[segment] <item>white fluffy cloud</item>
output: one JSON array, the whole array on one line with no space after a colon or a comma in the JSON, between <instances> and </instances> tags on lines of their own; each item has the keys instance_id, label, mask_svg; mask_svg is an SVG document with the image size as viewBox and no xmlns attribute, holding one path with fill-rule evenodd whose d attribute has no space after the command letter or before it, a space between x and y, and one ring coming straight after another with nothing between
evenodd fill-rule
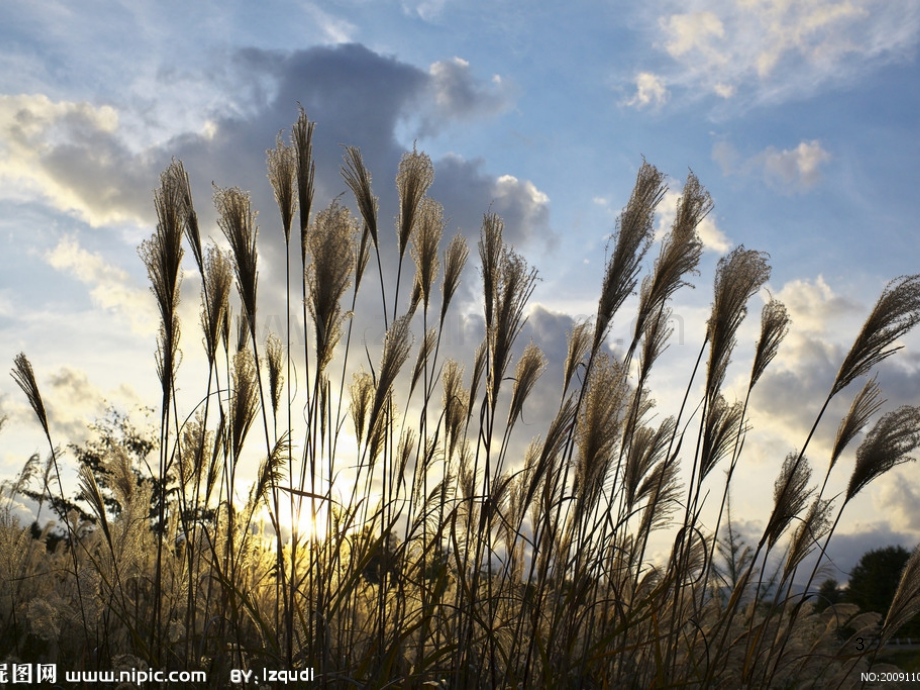
<instances>
[{"instance_id":1,"label":"white fluffy cloud","mask_svg":"<svg viewBox=\"0 0 920 690\"><path fill-rule=\"evenodd\" d=\"M139 335L155 334L159 320L149 294L146 290L136 287L127 272L121 268L107 263L103 257L83 249L74 237L64 237L54 249L46 253L44 257L48 264L75 277L90 288L90 294L95 304L103 309L117 313L130 322L132 331Z\"/></svg>"},{"instance_id":2,"label":"white fluffy cloud","mask_svg":"<svg viewBox=\"0 0 920 690\"><path fill-rule=\"evenodd\" d=\"M912 53L920 35L920 8L911 0L812 0L808 2L790 2L786 0L747 0L740 2L725 0L682 3L663 2L650 20L652 44L674 61L668 82L679 83L690 92L715 94L725 99L744 94L755 101L772 101L807 95L822 84L844 81L854 74L874 64L901 58Z\"/></svg>"},{"instance_id":3,"label":"white fluffy cloud","mask_svg":"<svg viewBox=\"0 0 920 690\"><path fill-rule=\"evenodd\" d=\"M650 72L640 72L635 79L635 94L624 102L625 105L641 108L649 107L658 108L668 101L670 94L662 77Z\"/></svg>"},{"instance_id":4,"label":"white fluffy cloud","mask_svg":"<svg viewBox=\"0 0 920 690\"><path fill-rule=\"evenodd\" d=\"M758 175L769 185L788 193L801 193L814 187L821 179L823 165L832 159L832 155L824 148L819 140L803 141L795 147L781 150L771 145L759 153L746 158L728 141L719 141L713 146L712 157L720 166L724 174Z\"/></svg>"}]
</instances>

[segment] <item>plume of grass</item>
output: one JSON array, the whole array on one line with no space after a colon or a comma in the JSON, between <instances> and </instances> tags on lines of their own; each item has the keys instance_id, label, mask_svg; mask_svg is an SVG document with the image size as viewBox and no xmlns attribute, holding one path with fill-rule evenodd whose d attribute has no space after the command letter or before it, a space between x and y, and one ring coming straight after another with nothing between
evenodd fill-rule
<instances>
[{"instance_id":1,"label":"plume of grass","mask_svg":"<svg viewBox=\"0 0 920 690\"><path fill-rule=\"evenodd\" d=\"M710 346L706 391L707 400L713 401L721 388L736 340L736 334L747 313L747 303L769 278L770 272L766 253L746 249L741 245L719 261L716 274L713 306L707 329L707 336Z\"/></svg>"},{"instance_id":2,"label":"plume of grass","mask_svg":"<svg viewBox=\"0 0 920 690\"><path fill-rule=\"evenodd\" d=\"M729 405L721 395L714 400L705 418L702 447L699 464L698 484L702 484L704 479L719 461L731 453L733 442L737 434L742 417L742 404L739 402Z\"/></svg>"},{"instance_id":3,"label":"plume of grass","mask_svg":"<svg viewBox=\"0 0 920 690\"><path fill-rule=\"evenodd\" d=\"M564 367L563 386L563 392L567 392L571 384L574 375L579 365L583 363L584 359L588 352L591 342L591 326L590 322L584 321L575 325L568 336L568 342L567 353Z\"/></svg>"},{"instance_id":4,"label":"plume of grass","mask_svg":"<svg viewBox=\"0 0 920 690\"><path fill-rule=\"evenodd\" d=\"M266 356L268 368L270 398L273 416L276 420L284 383L284 375L282 371L284 360L284 349L280 339L277 335L271 332L266 340Z\"/></svg>"},{"instance_id":5,"label":"plume of grass","mask_svg":"<svg viewBox=\"0 0 920 690\"><path fill-rule=\"evenodd\" d=\"M881 390L874 376L865 385L854 399L846 416L842 419L837 431L829 465L828 474L843 452L855 436L859 434L865 427L870 417L876 413L884 404L884 400L880 400Z\"/></svg>"},{"instance_id":6,"label":"plume of grass","mask_svg":"<svg viewBox=\"0 0 920 690\"><path fill-rule=\"evenodd\" d=\"M839 370L831 391L831 397L839 392L856 378L869 372L874 366L899 350L901 346L891 347L894 342L913 328L920 320L920 274L896 279L887 285L868 318Z\"/></svg>"},{"instance_id":7,"label":"plume of grass","mask_svg":"<svg viewBox=\"0 0 920 690\"><path fill-rule=\"evenodd\" d=\"M396 180L397 191L399 202L399 213L397 219L397 229L398 251L401 259L404 254L416 225L417 220L422 200L434 179L434 170L430 157L414 148L412 152L405 153L400 162Z\"/></svg>"},{"instance_id":8,"label":"plume of grass","mask_svg":"<svg viewBox=\"0 0 920 690\"><path fill-rule=\"evenodd\" d=\"M770 548L774 545L793 519L795 519L807 504L814 491L807 488L811 477L811 468L806 458L802 457L797 453L790 453L784 461L781 472L775 483L774 490L774 507L770 518L761 541L762 546L765 540Z\"/></svg>"},{"instance_id":9,"label":"plume of grass","mask_svg":"<svg viewBox=\"0 0 920 690\"><path fill-rule=\"evenodd\" d=\"M778 300L771 298L763 307L761 317L761 333L756 347L749 388L753 388L778 352L779 345L788 333L790 321L787 310L784 304Z\"/></svg>"},{"instance_id":10,"label":"plume of grass","mask_svg":"<svg viewBox=\"0 0 920 690\"><path fill-rule=\"evenodd\" d=\"M442 297L440 319L442 327L448 311L449 306L460 283L460 278L469 255L469 249L462 234L458 232L451 240L444 253L444 270L442 286Z\"/></svg>"},{"instance_id":11,"label":"plume of grass","mask_svg":"<svg viewBox=\"0 0 920 690\"><path fill-rule=\"evenodd\" d=\"M432 285L440 267L438 256L438 250L444 228L443 207L435 201L427 197L419 204L418 213L418 231L414 234L411 253L416 266L416 284L420 291L423 304L426 312L429 306Z\"/></svg>"},{"instance_id":12,"label":"plume of grass","mask_svg":"<svg viewBox=\"0 0 920 690\"><path fill-rule=\"evenodd\" d=\"M693 286L685 280L685 276L698 274L697 266L702 254L703 246L696 229L713 208L713 203L709 194L702 186L696 176L690 172L677 205L677 211L671 232L663 239L659 256L655 262L654 271L643 281L632 349L642 335L646 320L662 308L671 297L683 286Z\"/></svg>"},{"instance_id":13,"label":"plume of grass","mask_svg":"<svg viewBox=\"0 0 920 690\"><path fill-rule=\"evenodd\" d=\"M318 214L309 236L308 243L312 260L307 269L307 283L309 287L308 306L315 325L317 370L317 375L324 370L332 358L335 346L341 336L342 311L340 300L349 286L355 265L355 236L357 229L349 211L335 200L328 208Z\"/></svg>"},{"instance_id":14,"label":"plume of grass","mask_svg":"<svg viewBox=\"0 0 920 690\"><path fill-rule=\"evenodd\" d=\"M507 429L513 427L521 413L525 402L537 381L547 366L547 361L539 347L531 342L526 347L516 366L514 378L514 383L509 411Z\"/></svg>"},{"instance_id":15,"label":"plume of grass","mask_svg":"<svg viewBox=\"0 0 920 690\"><path fill-rule=\"evenodd\" d=\"M664 181L664 174L644 161L638 172L636 183L628 203L619 218L614 248L606 267L599 301L592 352L596 352L607 335L614 315L628 296L632 293L637 285L641 262L652 241L654 212L667 190Z\"/></svg>"},{"instance_id":16,"label":"plume of grass","mask_svg":"<svg viewBox=\"0 0 920 690\"><path fill-rule=\"evenodd\" d=\"M220 189L216 188L214 200L218 211L218 224L228 241L232 251L239 295L243 310L243 318L248 327L250 335L255 340L258 277L257 262L258 253L256 244L258 229L255 225L255 214L252 210L249 195L238 188Z\"/></svg>"},{"instance_id":17,"label":"plume of grass","mask_svg":"<svg viewBox=\"0 0 920 690\"><path fill-rule=\"evenodd\" d=\"M306 266L306 258L308 250L307 240L314 190L315 165L312 155L312 143L315 124L309 120L303 108L300 106L298 118L292 129L292 138L296 156L296 174L298 201L302 265Z\"/></svg>"},{"instance_id":18,"label":"plume of grass","mask_svg":"<svg viewBox=\"0 0 920 690\"><path fill-rule=\"evenodd\" d=\"M234 366L232 395L230 407L231 413L231 423L230 427L232 458L239 459L246 437L260 409L258 386L252 352L247 349L243 349L234 356L233 362Z\"/></svg>"},{"instance_id":19,"label":"plume of grass","mask_svg":"<svg viewBox=\"0 0 920 690\"><path fill-rule=\"evenodd\" d=\"M872 481L896 466L915 459L908 455L920 445L920 407L903 406L883 416L869 433L857 451L856 463L847 488L844 503L847 503Z\"/></svg>"},{"instance_id":20,"label":"plume of grass","mask_svg":"<svg viewBox=\"0 0 920 690\"><path fill-rule=\"evenodd\" d=\"M204 286L202 292L201 326L205 336L205 348L209 363L213 366L224 329L230 319L230 295L232 284L232 270L231 263L217 247L212 246L208 248L204 274Z\"/></svg>"},{"instance_id":21,"label":"plume of grass","mask_svg":"<svg viewBox=\"0 0 920 690\"><path fill-rule=\"evenodd\" d=\"M297 182L297 152L293 146L285 144L279 132L276 141L276 147L266 151L268 175L281 216L286 247L289 243L291 230L298 199L295 189Z\"/></svg>"}]
</instances>

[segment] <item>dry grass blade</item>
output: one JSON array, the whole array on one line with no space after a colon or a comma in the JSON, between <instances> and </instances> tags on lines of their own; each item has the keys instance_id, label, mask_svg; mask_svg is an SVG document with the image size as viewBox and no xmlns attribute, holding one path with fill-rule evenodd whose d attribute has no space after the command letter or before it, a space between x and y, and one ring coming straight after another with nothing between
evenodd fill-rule
<instances>
[{"instance_id":1,"label":"dry grass blade","mask_svg":"<svg viewBox=\"0 0 920 690\"><path fill-rule=\"evenodd\" d=\"M880 646L884 646L901 627L915 618L920 614L920 546L917 546L911 555L901 575L900 581L884 622L880 636Z\"/></svg>"},{"instance_id":2,"label":"dry grass blade","mask_svg":"<svg viewBox=\"0 0 920 690\"><path fill-rule=\"evenodd\" d=\"M856 463L847 488L845 502L848 502L873 480L896 466L914 460L907 456L920 445L920 407L903 406L881 417L857 451Z\"/></svg>"},{"instance_id":3,"label":"dry grass blade","mask_svg":"<svg viewBox=\"0 0 920 690\"><path fill-rule=\"evenodd\" d=\"M735 343L735 335L747 313L746 303L763 285L769 278L770 272L766 253L746 249L740 245L728 255L720 259L717 267L711 316L708 323L707 334L710 344L710 352L706 390L708 399L713 400L721 388Z\"/></svg>"},{"instance_id":4,"label":"dry grass blade","mask_svg":"<svg viewBox=\"0 0 920 690\"><path fill-rule=\"evenodd\" d=\"M35 413L46 435L50 434L47 415L39 389L36 382L33 367L24 353L19 353L14 360L14 368L10 374L20 388L26 395L30 405Z\"/></svg>"},{"instance_id":5,"label":"dry grass blade","mask_svg":"<svg viewBox=\"0 0 920 690\"><path fill-rule=\"evenodd\" d=\"M860 433L868 422L869 418L881 408L885 401L880 399L881 391L876 379L872 378L868 381L860 392L854 399L848 412L839 425L830 461L830 468L832 469L842 453L855 436Z\"/></svg>"},{"instance_id":6,"label":"dry grass blade","mask_svg":"<svg viewBox=\"0 0 920 690\"><path fill-rule=\"evenodd\" d=\"M790 321L786 307L783 303L772 298L763 307L761 317L761 334L756 348L749 388L753 388L777 353L780 344L788 332Z\"/></svg>"},{"instance_id":7,"label":"dry grass blade","mask_svg":"<svg viewBox=\"0 0 920 690\"><path fill-rule=\"evenodd\" d=\"M308 249L307 240L309 225L309 219L314 193L314 187L315 165L312 158L312 141L315 123L308 120L305 110L300 106L298 119L292 130L292 137L296 155L296 162L297 166L296 175L298 190L298 204L300 215L301 253L302 264L306 264L306 257Z\"/></svg>"},{"instance_id":8,"label":"dry grass blade","mask_svg":"<svg viewBox=\"0 0 920 690\"><path fill-rule=\"evenodd\" d=\"M423 153L418 153L414 147L411 153L405 153L400 162L396 183L399 200L399 214L397 220L397 233L399 256L402 257L416 225L417 215L421 201L434 179L434 169L430 157Z\"/></svg>"},{"instance_id":9,"label":"dry grass blade","mask_svg":"<svg viewBox=\"0 0 920 690\"><path fill-rule=\"evenodd\" d=\"M228 241L232 251L239 295L244 312L243 316L254 339L256 323L258 273L257 268L257 249L256 244L258 229L255 225L255 214L252 210L249 195L238 188L221 189L216 187L214 198L218 214L218 224Z\"/></svg>"},{"instance_id":10,"label":"dry grass blade","mask_svg":"<svg viewBox=\"0 0 920 690\"><path fill-rule=\"evenodd\" d=\"M354 194L358 210L369 233L375 248L378 248L378 230L377 223L378 199L373 194L371 184L371 176L364 164L359 147L346 147L344 159L345 164L340 171L347 185Z\"/></svg>"},{"instance_id":11,"label":"dry grass blade","mask_svg":"<svg viewBox=\"0 0 920 690\"><path fill-rule=\"evenodd\" d=\"M856 378L869 372L871 368L897 351L901 347L890 347L894 341L907 333L920 321L920 274L896 279L887 285L840 368L831 392L833 396Z\"/></svg>"},{"instance_id":12,"label":"dry grass blade","mask_svg":"<svg viewBox=\"0 0 920 690\"><path fill-rule=\"evenodd\" d=\"M267 161L268 177L272 186L281 217L286 247L290 240L290 233L297 202L297 197L295 190L297 175L297 155L294 148L284 143L279 132L276 141L276 148L267 150Z\"/></svg>"},{"instance_id":13,"label":"dry grass blade","mask_svg":"<svg viewBox=\"0 0 920 690\"><path fill-rule=\"evenodd\" d=\"M761 541L761 545L766 541L770 547L774 545L793 519L798 515L808 502L813 492L807 487L812 471L807 458L796 453L790 453L784 461L781 472L774 485L774 508L763 537Z\"/></svg>"},{"instance_id":14,"label":"dry grass blade","mask_svg":"<svg viewBox=\"0 0 920 690\"><path fill-rule=\"evenodd\" d=\"M593 350L597 350L607 333L614 315L628 296L633 292L637 283L640 264L651 243L655 210L665 193L664 175L645 161L638 171L636 183L629 201L619 218L614 250L606 266L598 308Z\"/></svg>"}]
</instances>

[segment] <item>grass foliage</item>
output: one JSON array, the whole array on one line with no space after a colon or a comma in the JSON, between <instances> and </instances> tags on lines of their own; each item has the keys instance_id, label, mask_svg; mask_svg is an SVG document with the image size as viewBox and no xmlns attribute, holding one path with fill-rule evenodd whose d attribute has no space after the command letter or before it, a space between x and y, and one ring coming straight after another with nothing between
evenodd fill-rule
<instances>
[{"instance_id":1,"label":"grass foliage","mask_svg":"<svg viewBox=\"0 0 920 690\"><path fill-rule=\"evenodd\" d=\"M815 466L806 455L811 435L781 463L760 541L743 549L730 527L730 488L744 448L751 391L769 366L790 326L786 308L774 298L765 305L746 397L733 403L723 396L726 374L750 300L771 275L766 254L738 247L718 261L706 337L676 416L656 421L648 376L668 345L672 299L696 272L703 248L696 228L713 207L709 195L691 173L656 259L649 261L656 207L665 194L664 175L645 162L612 239L595 317L572 328L553 418L522 453L512 436L548 363L537 344L519 343L537 273L504 239L502 218L487 212L476 249L486 336L467 362L444 358L441 341L471 249L460 235L448 240L442 207L427 195L435 171L427 155L413 150L398 165L395 256L387 258L371 176L357 148L346 148L342 173L359 215L337 201L317 212L313 207L312 125L302 111L290 137L268 152L268 173L282 219L277 237L259 237L248 195L236 188L215 190L218 224L229 250L203 245L187 176L180 161L165 170L155 195L157 230L140 248L161 317L155 364L161 386L155 437L145 442L127 423L79 453L78 498L62 484L58 451L32 367L25 355L16 357L12 374L38 418L51 451L45 464L35 455L15 482L4 484L0 526L0 650L7 659L54 660L71 668L106 669L140 659L152 668L206 670L212 687L227 687L229 668L315 668L317 682L331 687L558 688L651 687L834 687L858 682L859 671L882 669L868 640L890 637L920 610L920 550L912 554L887 621L843 603L819 611L789 588L807 555L823 551L849 501L876 478L907 459L920 443L920 409L902 406L869 424L882 405L874 378L858 393L840 426L832 456ZM833 399L899 348L895 342L920 320L920 275L895 280L885 290L841 367L811 433ZM285 332L259 340L259 245L283 237L289 266ZM59 541L50 551L13 517L15 496L30 491L56 514ZM386 335L378 353L353 374L362 317L358 291L377 291ZM180 323L178 308L185 246L190 249L202 282L200 324ZM201 327L207 376L181 377L180 330ZM619 357L606 345L612 324L630 295L639 295L632 341ZM846 494L826 497L827 477L861 434ZM647 552L651 534L666 527L674 540L667 562L653 563ZM200 403L181 410L175 391L200 385ZM714 526L699 519L705 504L719 513ZM826 463L824 482L812 475ZM782 563L770 576L767 561Z\"/></svg>"}]
</instances>

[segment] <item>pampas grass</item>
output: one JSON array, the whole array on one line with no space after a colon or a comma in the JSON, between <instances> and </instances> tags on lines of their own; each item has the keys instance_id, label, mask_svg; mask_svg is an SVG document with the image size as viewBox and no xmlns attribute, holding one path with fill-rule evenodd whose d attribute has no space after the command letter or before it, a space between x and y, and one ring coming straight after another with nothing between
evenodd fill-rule
<instances>
[{"instance_id":1,"label":"pampas grass","mask_svg":"<svg viewBox=\"0 0 920 690\"><path fill-rule=\"evenodd\" d=\"M746 464L751 391L767 374L791 326L786 307L771 297L764 306L744 400L728 400L724 384L751 301L770 277L767 254L739 247L719 260L703 345L675 416L656 418L652 371L668 354L673 300L697 273L703 247L696 229L714 204L695 174L689 174L656 260L647 266L656 209L665 193L664 174L644 161L610 244L595 319L573 324L564 361L551 364L537 342L521 343L538 272L506 240L501 216L485 213L477 249L484 336L461 361L441 354L446 330L470 254L462 234L447 238L443 207L427 196L435 171L428 155L407 151L396 174L395 242L384 239L370 172L357 148L346 147L341 175L357 214L337 198L314 216L313 127L302 108L286 143L282 132L266 156L281 232L259 234L248 195L237 188L215 190L217 225L231 250L203 244L186 171L178 160L166 168L156 192L157 232L140 248L161 318L154 362L163 396L155 448L109 437L103 458L78 466L79 496L68 496L35 371L24 354L15 358L12 376L24 393L52 450L44 471L35 455L16 481L3 485L0 525L0 654L104 670L133 659L152 668L207 671L207 687L228 687L230 669L311 669L321 687L570 688L631 687L824 687L877 662L843 627L868 636L880 618L841 605L817 614L807 597L791 593L798 567L816 553L815 577L844 509L868 484L905 461L920 443L920 411L908 406L883 415L860 444L844 500L823 498L828 478L884 403L874 378L865 385L840 423L823 486L813 485L806 448L831 399L898 349L896 341L920 320L920 276L903 277L888 286L850 350L803 446L776 460L773 506L758 544L741 544L728 511L736 471ZM293 300L288 271L285 333L257 339L259 245L289 241L299 226L302 294ZM174 391L194 389L196 372L179 370L183 238L201 275L200 324L207 368L195 409L181 410ZM12 500L35 485L54 507L64 539L47 552L11 516ZM914 551L881 634L884 642L917 612L918 557ZM622 355L608 345L608 334L629 296L638 293L638 310L629 345ZM662 561L647 555L652 535L667 528L674 545ZM408 295L399 290L406 251L414 271ZM364 333L382 317L386 336L377 344ZM715 523L706 523L703 510L722 494ZM380 299L362 293L377 289L364 271L378 271ZM546 378L556 363L562 380Z\"/></svg>"}]
</instances>

